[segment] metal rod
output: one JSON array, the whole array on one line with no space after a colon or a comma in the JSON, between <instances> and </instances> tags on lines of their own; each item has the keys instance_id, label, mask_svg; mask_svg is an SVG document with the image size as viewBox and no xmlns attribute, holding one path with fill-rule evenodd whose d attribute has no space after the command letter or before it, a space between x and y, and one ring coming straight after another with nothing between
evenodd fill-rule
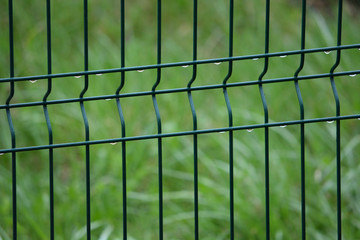
<instances>
[{"instance_id":1,"label":"metal rod","mask_svg":"<svg viewBox=\"0 0 360 240\"><path fill-rule=\"evenodd\" d=\"M341 150L340 119L336 119L336 165L337 199L337 239L340 240L342 239L342 231L341 208ZM337 38L337 46L341 46L342 26L342 12L343 4L342 0L338 0L338 15ZM330 81L331 85L336 106L336 117L340 116L340 101L337 90L335 82L333 76L330 76ZM341 56L341 50L337 49L336 60L329 73L333 73L340 64Z\"/></svg>"},{"instance_id":2,"label":"metal rod","mask_svg":"<svg viewBox=\"0 0 360 240\"><path fill-rule=\"evenodd\" d=\"M159 191L158 195L159 199L159 239L162 240L163 238L163 185L162 162L162 139L160 136L158 139L158 185ZM157 120L158 134L162 134L162 126L160 113L156 97L155 91L161 80L161 69L159 66L157 69L157 76L156 81L152 88L152 99L156 117ZM161 0L157 0L157 64L161 64Z\"/></svg>"},{"instance_id":3,"label":"metal rod","mask_svg":"<svg viewBox=\"0 0 360 240\"><path fill-rule=\"evenodd\" d=\"M50 201L49 205L50 209L50 239L53 240L54 238L54 186L53 153L53 149L49 148L49 195ZM51 9L50 0L46 0L46 16L47 38L47 68L48 74L52 74L52 67L51 34ZM43 109L47 127L48 131L49 145L53 145L53 133L50 118L48 111L47 104L47 97L51 94L52 88L52 81L51 77L48 78L47 91L43 98Z\"/></svg>"},{"instance_id":4,"label":"metal rod","mask_svg":"<svg viewBox=\"0 0 360 240\"><path fill-rule=\"evenodd\" d=\"M360 48L360 44L354 44L348 45L337 46L318 48L299 50L288 51L269 53L240 56L209 59L193 61L188 61L158 64L137 66L118 68L107 69L75 72L60 73L48 75L41 75L18 77L0 78L0 82L12 82L16 81L37 80L52 78L60 78L77 76L90 75L101 74L114 73L126 71L133 71L153 69L162 68L177 67L186 65L203 64L222 62L246 60L257 58L264 58L277 57L285 55L289 56L292 55L297 55L303 53L315 53L320 52L337 50L354 49Z\"/></svg>"},{"instance_id":5,"label":"metal rod","mask_svg":"<svg viewBox=\"0 0 360 240\"><path fill-rule=\"evenodd\" d=\"M301 182L301 222L302 240L306 240L306 209L305 186L305 130L305 124L301 122L300 127L300 140L301 144L300 148ZM302 70L304 66L305 60L305 54L301 52L300 59L300 64L294 75L295 81L295 87L299 104L300 112L300 120L304 120L304 105L302 97L300 88L298 82L299 82L298 77L299 74ZM301 29L301 50L305 49L306 31L306 7L307 5L306 0L302 0L302 6Z\"/></svg>"},{"instance_id":6,"label":"metal rod","mask_svg":"<svg viewBox=\"0 0 360 240\"><path fill-rule=\"evenodd\" d=\"M247 86L254 85L275 83L286 82L297 80L299 81L312 80L330 77L330 76L337 77L355 74L360 74L360 70L355 71L349 71L329 73L311 75L292 77L278 78L270 79L259 81L260 80L253 81L249 81L223 84L218 84L202 86L191 87L160 90L152 91L148 91L129 93L118 94L110 95L106 95L90 97L77 98L57 100L53 100L47 101L47 105L78 102L83 101L90 101L110 99L117 98L121 98L134 97L141 96L173 93L180 92L197 91L224 88L224 86L227 88L232 87ZM45 104L41 101L38 102L20 103L5 105L0 105L0 109L13 108L26 107L43 105Z\"/></svg>"},{"instance_id":7,"label":"metal rod","mask_svg":"<svg viewBox=\"0 0 360 240\"><path fill-rule=\"evenodd\" d=\"M86 226L87 240L91 240L91 205L90 207L91 202L90 197L91 199L90 192L90 145L85 145L85 153L86 175ZM89 81L89 77L86 73L84 80L84 87L80 94L80 106L84 124L85 132L85 140L87 143L90 139L89 125L85 108L83 98L88 89ZM88 71L88 0L84 0L83 3L84 11L83 9L84 19L84 71Z\"/></svg>"},{"instance_id":8,"label":"metal rod","mask_svg":"<svg viewBox=\"0 0 360 240\"><path fill-rule=\"evenodd\" d=\"M234 171L233 162L233 132L231 129L229 132L229 184L230 190L229 188L230 210L230 239L233 240L234 238L234 182L233 169ZM224 86L223 91L226 104L228 113L228 121L229 127L233 127L233 115L229 97L226 86L227 83L232 74L233 68L233 62L229 60L228 70L227 74L223 81ZM233 57L233 33L234 11L234 1L230 0L229 3L229 57Z\"/></svg>"},{"instance_id":9,"label":"metal rod","mask_svg":"<svg viewBox=\"0 0 360 240\"><path fill-rule=\"evenodd\" d=\"M126 168L127 170L126 163L126 142L122 142L122 198L123 204L122 208L123 212L123 239L126 240L127 238L127 185ZM120 0L120 13L121 17L120 24L121 38L120 42L121 54L121 68L125 68L125 0ZM119 97L116 98L116 103L120 119L121 125L121 136L122 138L126 137L125 119ZM116 91L117 97L124 86L125 82L125 72L121 72L121 80L120 85Z\"/></svg>"},{"instance_id":10,"label":"metal rod","mask_svg":"<svg viewBox=\"0 0 360 240\"><path fill-rule=\"evenodd\" d=\"M323 122L341 120L358 119L360 118L360 114L353 115L347 115L336 117L329 117L299 120L288 121L271 123L264 124L246 125L230 127L220 128L215 128L203 130L192 131L188 131L169 133L156 134L150 135L135 136L129 137L108 139L98 140L94 140L78 142L64 143L49 145L45 145L26 147L22 147L10 149L0 149L0 153L22 152L27 151L40 150L54 148L52 149L60 148L80 146L101 144L105 144L117 142L122 142L153 139L159 138L163 138L183 136L198 134L217 133L231 131L229 130L237 131L262 128L267 127L277 127L285 125L298 125L302 123L306 124Z\"/></svg>"},{"instance_id":11,"label":"metal rod","mask_svg":"<svg viewBox=\"0 0 360 240\"><path fill-rule=\"evenodd\" d=\"M17 189L17 185L16 170L17 166L16 161L16 152L14 151L11 158L12 160L12 214L13 218L12 220L13 226L12 230L13 235L13 239L16 240L17 238L17 193L16 195ZM14 78L14 37L13 14L13 4L12 0L8 1L9 25L9 46L10 78ZM10 82L10 92L8 97L6 101L6 111L11 137L11 148L14 149L16 148L16 136L15 131L9 106L12 99L14 95L15 90L15 86L14 82Z\"/></svg>"},{"instance_id":12,"label":"metal rod","mask_svg":"<svg viewBox=\"0 0 360 240\"><path fill-rule=\"evenodd\" d=\"M264 128L265 140L265 168L265 217L266 239L269 240L270 238L270 210L269 187L269 128L266 124ZM264 114L264 123L267 124L269 119L268 114L268 108L266 100L264 90L263 92L262 80L268 70L268 66L269 58L267 55L264 59L264 67L262 72L259 77L259 89L263 106ZM266 0L265 19L265 54L269 53L269 39L270 17L270 0Z\"/></svg>"},{"instance_id":13,"label":"metal rod","mask_svg":"<svg viewBox=\"0 0 360 240\"><path fill-rule=\"evenodd\" d=\"M196 133L193 136L193 152L194 160L193 158L194 171L193 175L194 181L194 236L195 240L199 240L199 217L198 194L199 196L198 189L198 141L197 143L198 137ZM193 61L197 61L197 44L198 12L198 4L197 0L194 0L193 3ZM190 90L188 90L187 93L188 98L192 115L193 123L193 130L196 131L197 129L197 116L196 111L193 100L192 94ZM193 66L192 76L190 80L187 85L187 89L191 89L191 87L197 76L197 66L195 63Z\"/></svg>"}]
</instances>

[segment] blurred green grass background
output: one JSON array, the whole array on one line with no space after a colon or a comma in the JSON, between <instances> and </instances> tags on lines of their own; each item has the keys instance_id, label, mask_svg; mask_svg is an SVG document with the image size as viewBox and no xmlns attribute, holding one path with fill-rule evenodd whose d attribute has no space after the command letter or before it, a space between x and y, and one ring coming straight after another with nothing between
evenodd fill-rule
<instances>
[{"instance_id":1,"label":"blurred green grass background","mask_svg":"<svg viewBox=\"0 0 360 240\"><path fill-rule=\"evenodd\" d=\"M335 124L323 123L306 124L306 176L307 234L309 239L334 239L336 235L336 199ZM301 235L300 182L300 127L270 128L270 197L271 239L299 239ZM234 132L235 239L265 239L264 158L264 134L261 128L251 132L241 131ZM213 133L199 136L199 226L201 239L229 239L228 134ZM193 239L193 148L192 136L163 139L164 203L164 239ZM128 204L128 239L158 239L158 219L157 140L127 142ZM96 239L122 239L121 144L91 145L91 203L92 237ZM55 200L55 239L86 239L85 196L85 167L84 146L54 150ZM48 150L17 153L18 239L49 239L49 211ZM45 1L14 1L15 76L23 76L46 74L46 40ZM53 0L52 5L52 48L54 73L83 71L83 22L82 1L67 1ZM120 67L120 1L89 0L89 69L94 70ZM341 122L342 162L342 201L343 239L360 239L360 192L359 187L360 121L346 120ZM156 1L135 0L126 2L126 66L156 64ZM188 61L192 59L192 1L179 0L162 2L162 62ZM211 1L199 0L198 39L198 59L225 57L228 55L228 31L229 1ZM235 1L234 18L234 55L261 54L264 48L265 0ZM271 2L270 39L270 52L300 50L301 7L300 1L277 0ZM47 145L48 141L47 130L42 106L11 109L16 132L17 146ZM55 143L84 141L84 129L79 103L69 103L48 106ZM306 48L335 46L337 33L336 4L325 11L310 5L307 13ZM90 125L90 140L121 137L121 127L115 100L85 102ZM156 119L150 96L124 98L121 100L126 122L126 136L137 136L156 133ZM157 95L164 132L178 132L192 129L192 116L186 92ZM198 129L206 129L228 126L227 111L222 89L192 92L198 117ZM234 116L234 125L258 124L263 122L263 111L258 85L228 88ZM303 81L299 83L303 95L306 118L335 116L335 106L329 78ZM269 107L269 115L272 122L299 119L299 107L293 82L265 84L264 89ZM11 158L10 153L0 156L0 239L12 239ZM341 103L341 115L360 113L359 76L335 78ZM9 53L7 1L0 0L0 53L0 78L9 77ZM46 80L16 82L13 103L41 101L47 89ZM114 94L120 83L120 73L113 73L90 77L87 96ZM194 87L222 83L228 68L228 63L199 65ZM271 58L265 79L293 76L300 63L300 56L294 55L284 58ZM163 69L159 89L185 88L192 75L192 68L173 67ZM53 80L52 100L78 97L83 87L83 78L66 77ZM229 82L255 81L263 70L263 60L234 61L234 70ZM327 53L306 54L305 66L300 75L327 73L335 62L336 52ZM150 91L156 80L156 69L142 72L127 72L124 92ZM359 16L352 14L350 2L344 2L343 45L359 43ZM360 70L360 50L343 50L340 64L336 71ZM0 148L11 148L10 134L4 108L0 113ZM9 93L9 83L0 83L0 102L4 105Z\"/></svg>"}]
</instances>

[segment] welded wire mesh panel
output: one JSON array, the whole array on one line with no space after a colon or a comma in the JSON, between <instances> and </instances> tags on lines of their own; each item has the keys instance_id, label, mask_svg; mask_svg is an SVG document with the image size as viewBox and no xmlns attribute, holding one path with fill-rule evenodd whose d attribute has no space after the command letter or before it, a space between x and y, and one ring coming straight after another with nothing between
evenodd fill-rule
<instances>
[{"instance_id":1,"label":"welded wire mesh panel","mask_svg":"<svg viewBox=\"0 0 360 240\"><path fill-rule=\"evenodd\" d=\"M298 1L284 0L224 1L187 0L169 1L105 1L95 0L73 1L3 1L0 10L0 94L0 239L356 239L360 238L359 206L360 154L360 68L359 1Z\"/></svg>"}]
</instances>

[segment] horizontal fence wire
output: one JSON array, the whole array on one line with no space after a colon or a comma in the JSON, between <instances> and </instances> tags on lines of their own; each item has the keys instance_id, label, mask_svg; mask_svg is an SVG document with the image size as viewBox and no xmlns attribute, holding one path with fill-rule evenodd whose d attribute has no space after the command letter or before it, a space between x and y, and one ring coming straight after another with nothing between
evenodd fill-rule
<instances>
[{"instance_id":1,"label":"horizontal fence wire","mask_svg":"<svg viewBox=\"0 0 360 240\"><path fill-rule=\"evenodd\" d=\"M262 54L255 54L242 56L226 57L209 59L177 62L157 64L126 67L107 69L95 70L72 72L52 74L40 75L32 76L16 77L0 78L0 82L10 82L47 79L48 77L55 78L59 78L101 74L123 72L138 71L161 68L179 67L189 65L197 65L213 63L219 63L232 61L247 60L256 60L265 58L285 56L298 55L303 53L305 54L334 51L337 50L358 49L360 48L360 44L352 44L350 45L346 45L327 47L308 49L277 52ZM339 72L335 72L330 75L329 73L323 77L328 77L332 75L339 76L351 74L360 72L358 69L353 71ZM315 77L321 74L315 75L309 75L309 78Z\"/></svg>"},{"instance_id":2,"label":"horizontal fence wire","mask_svg":"<svg viewBox=\"0 0 360 240\"><path fill-rule=\"evenodd\" d=\"M90 154L93 145L121 143L121 181L122 217L121 221L122 239L130 239L128 208L130 200L128 196L128 182L132 176L128 172L128 142L153 139L157 158L157 184L158 214L157 218L158 228L157 239L164 239L164 183L163 162L165 163L164 139L190 135L192 139L191 153L193 173L192 177L193 185L192 199L193 217L193 239L201 239L201 217L199 208L199 174L200 152L199 136L212 133L228 133L227 172L229 206L228 219L228 239L236 239L236 223L234 165L236 160L234 154L236 143L235 132L263 129L264 133L263 151L264 173L264 234L268 240L273 236L271 224L270 146L269 132L271 128L295 125L299 127L299 138L300 146L298 155L300 160L300 215L301 239L307 239L309 223L307 219L306 190L307 179L306 166L306 138L307 124L336 121L335 141L336 145L336 231L338 240L343 239L342 229L341 134L341 122L347 120L360 119L360 113L345 115L341 114L340 100L337 88L337 77L360 75L360 69L340 72L339 67L343 51L360 49L360 44L342 45L343 5L342 0L337 0L337 33L336 46L306 49L306 38L308 5L306 0L301 0L301 24L300 45L298 50L275 52L270 52L271 15L270 0L264 1L265 7L264 52L260 54L234 56L234 0L228 1L228 28L227 32L228 48L227 57L204 59L199 59L198 54L199 11L198 0L192 1L192 60L176 62L164 62L163 57L164 40L162 31L165 20L162 14L165 10L161 0L156 0L156 64L132 66L128 66L126 60L126 21L125 0L120 0L120 68L89 70L89 17L88 0L83 0L83 71L59 73L54 73L53 68L53 32L57 30L52 28L52 1L46 0L46 57L47 75L15 76L14 51L14 31L13 0L8 0L9 44L9 77L0 77L0 84L9 84L9 94L5 103L0 104L0 110L5 110L11 141L11 147L0 149L0 155L11 153L12 229L12 239L18 239L18 217L17 162L17 153L47 150L49 166L49 239L54 239L60 229L55 222L56 210L54 195L56 188L54 184L54 150L75 147L84 147L85 185L86 239L91 239L93 229L92 212L93 197L91 193L92 184L91 163L94 159ZM27 108L41 105L47 128L48 144L17 147L17 132L13 122L16 116L12 113L12 109ZM52 105L63 105L70 103L79 103L85 135L83 140L55 143L54 138L52 120L57 116L49 114L48 107ZM335 104L335 116L305 118L305 107L300 82L329 79ZM294 83L299 110L299 119L283 121L272 121L269 117L269 97L266 97L264 89L269 85L285 82ZM187 104L191 109L192 130L165 132L158 98L161 94L187 93ZM91 110L89 106L92 102L112 99L116 101L116 113L120 120L121 136L103 139L92 139L88 117ZM214 89L221 90L225 101L227 121L226 127L199 129L198 115L199 109L195 106L194 93ZM257 86L260 94L264 119L262 123L235 125L233 110L239 103L230 101L229 88ZM151 102L156 120L156 133L150 134L129 135L126 130L132 123L125 120L126 113L124 109L126 98L137 98L141 96L151 96ZM46 92L40 101L14 102L15 83L34 80L47 82ZM49 96L56 90L53 86L53 79L84 76L83 85L79 97L50 100ZM89 88L89 78L93 76L120 72L119 84L114 94L94 96L87 96ZM307 75L302 75L307 56L313 53L331 52L336 51L336 59L329 72ZM285 56L299 56L299 65L291 77L267 78L270 60ZM264 59L261 73L256 80L229 82L235 70L234 64L242 61ZM227 63L226 75L219 84L213 84L194 86L197 82L199 65L214 64ZM176 88L158 89L159 84L163 81L162 69L191 66L191 77L184 80L184 87ZM150 91L141 91L123 92L125 83L132 80L127 74L132 71L156 70L156 78L145 80L154 82ZM110 80L103 80L105 85Z\"/></svg>"},{"instance_id":3,"label":"horizontal fence wire","mask_svg":"<svg viewBox=\"0 0 360 240\"><path fill-rule=\"evenodd\" d=\"M81 146L97 144L124 142L132 141L174 137L185 136L197 134L215 133L219 133L231 131L249 130L267 127L275 127L296 125L305 124L324 122L330 122L338 120L343 120L360 119L360 114L355 114L353 115L348 115L336 117L329 117L309 119L277 122L262 124L246 125L229 127L217 128L205 129L203 130L187 131L168 133L146 135L127 137L117 138L113 138L98 140L93 140L78 142L63 143L48 145L44 145L25 147L19 147L11 149L1 149L0 153L23 152L26 151L60 148L67 147Z\"/></svg>"},{"instance_id":4,"label":"horizontal fence wire","mask_svg":"<svg viewBox=\"0 0 360 240\"><path fill-rule=\"evenodd\" d=\"M86 101L103 100L119 98L123 98L143 96L157 94L163 94L183 92L193 91L197 91L215 89L220 89L224 87L232 87L247 86L263 84L267 84L284 82L288 82L296 80L300 81L317 79L331 77L337 77L355 75L360 74L360 70L355 70L353 71L338 72L332 73L327 73L312 75L292 77L277 78L271 79L267 79L260 81L254 81L219 84L191 87L170 89L151 91L147 91L137 92L109 95L96 96L90 97L76 98L57 100L50 100L45 103L48 105L59 104ZM0 105L0 109L12 108L25 107L44 105L45 104L43 101L41 102L15 103L7 105Z\"/></svg>"}]
</instances>

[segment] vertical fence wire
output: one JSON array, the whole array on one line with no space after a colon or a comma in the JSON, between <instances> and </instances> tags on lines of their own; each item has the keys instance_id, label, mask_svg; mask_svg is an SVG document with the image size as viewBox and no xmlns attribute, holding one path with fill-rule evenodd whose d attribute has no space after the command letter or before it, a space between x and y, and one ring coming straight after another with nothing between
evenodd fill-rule
<instances>
[{"instance_id":1,"label":"vertical fence wire","mask_svg":"<svg viewBox=\"0 0 360 240\"><path fill-rule=\"evenodd\" d=\"M127 240L127 185L126 168L127 170L126 163L126 141L122 141L121 145L122 151L122 195L123 225L123 240ZM120 0L120 29L121 38L120 42L121 54L121 68L125 67L125 4L124 0ZM125 124L125 119L119 97L116 98L116 103L120 119L121 125L121 136L122 138L126 137ZM117 97L124 86L125 82L125 73L123 70L121 73L121 81L119 86L116 91Z\"/></svg>"},{"instance_id":2,"label":"vertical fence wire","mask_svg":"<svg viewBox=\"0 0 360 240\"><path fill-rule=\"evenodd\" d=\"M54 192L53 159L53 150L51 147L49 150L49 196L50 200L49 204L50 210L50 239L53 240L54 238ZM51 41L51 9L50 0L46 0L46 23L47 31L46 29L47 37L47 70L48 74L52 74L52 64ZM52 88L52 80L49 76L47 84L47 91L44 96L43 99L44 104L43 107L46 123L48 131L49 145L53 145L53 133L49 115L47 105L47 97L51 94Z\"/></svg>"},{"instance_id":3,"label":"vertical fence wire","mask_svg":"<svg viewBox=\"0 0 360 240\"><path fill-rule=\"evenodd\" d=\"M337 238L338 240L342 239L342 233L341 212L341 146L340 137L341 139L340 132L340 121L338 118L336 121L336 165L337 199ZM334 98L336 106L336 116L339 117L340 115L340 101L335 83L333 74L336 68L339 66L341 58L341 50L337 50L336 60L330 71L331 75L330 76L330 80ZM337 24L338 22L337 29L337 46L341 46L342 24L342 12L343 4L342 0L338 0L338 19Z\"/></svg>"},{"instance_id":4,"label":"vertical fence wire","mask_svg":"<svg viewBox=\"0 0 360 240\"><path fill-rule=\"evenodd\" d=\"M233 162L233 132L231 129L229 132L229 185L230 213L230 239L233 240L234 238L234 184L233 169L234 171ZM226 76L223 81L223 86L224 84L223 90L224 96L226 103L228 114L229 127L233 127L233 115L229 97L226 85L228 81L232 74L233 66L233 62L229 60L228 68L228 72ZM229 57L233 57L233 33L234 11L234 1L230 0L229 3Z\"/></svg>"},{"instance_id":5,"label":"vertical fence wire","mask_svg":"<svg viewBox=\"0 0 360 240\"><path fill-rule=\"evenodd\" d=\"M265 125L264 130L265 137L264 141L265 145L265 149L264 153L265 161L265 217L266 239L269 240L270 238L270 215L269 202L270 204L269 197L269 127ZM269 57L265 55L264 60L264 66L263 70L258 79L260 81L259 85L259 89L263 106L264 114L264 123L267 124L269 119L268 114L268 108L263 87L261 82L268 70ZM265 19L265 54L269 53L269 36L270 14L270 0L266 0Z\"/></svg>"},{"instance_id":6,"label":"vertical fence wire","mask_svg":"<svg viewBox=\"0 0 360 240\"><path fill-rule=\"evenodd\" d=\"M159 191L158 195L159 201L159 239L162 240L163 238L163 185L162 162L162 138L158 136L158 187ZM152 99L156 117L157 121L158 134L162 134L162 126L160 113L156 97L155 91L161 80L161 69L159 66L157 69L157 74L156 81L152 88ZM161 64L161 6L161 0L157 0L157 64Z\"/></svg>"},{"instance_id":7,"label":"vertical fence wire","mask_svg":"<svg viewBox=\"0 0 360 240\"><path fill-rule=\"evenodd\" d=\"M300 127L300 144L301 144L300 148L301 182L301 224L302 240L306 240L306 209L305 186L305 124L301 122ZM304 105L302 97L300 88L298 82L298 77L304 66L305 60L305 54L301 52L300 59L300 64L294 75L295 81L295 87L299 104L300 112L300 120L304 120ZM301 50L305 50L306 30L306 10L307 4L306 0L302 0L302 6L301 29Z\"/></svg>"},{"instance_id":8,"label":"vertical fence wire","mask_svg":"<svg viewBox=\"0 0 360 240\"><path fill-rule=\"evenodd\" d=\"M193 135L193 156L194 172L193 176L194 180L194 239L197 240L199 239L199 223L198 216L199 212L198 207L198 152L197 135L195 132ZM187 93L190 106L193 120L193 130L196 131L197 129L197 115L192 96L190 89L197 76L197 66L195 63L193 66L192 76L187 86L188 90ZM194 0L193 3L193 61L197 61L197 41L198 15L197 17L198 11L198 5L197 0Z\"/></svg>"},{"instance_id":9,"label":"vertical fence wire","mask_svg":"<svg viewBox=\"0 0 360 240\"><path fill-rule=\"evenodd\" d=\"M90 190L90 145L86 143L85 148L85 153L86 175L86 226L87 240L91 240L91 223ZM90 139L89 135L90 135L89 125L85 108L83 98L88 89L89 82L89 78L88 74L84 74L84 87L80 94L80 106L83 118L84 125L85 131L85 140L87 143ZM84 71L88 71L88 1L84 0L83 3L84 27Z\"/></svg>"},{"instance_id":10,"label":"vertical fence wire","mask_svg":"<svg viewBox=\"0 0 360 240\"><path fill-rule=\"evenodd\" d=\"M13 239L16 240L17 238L17 199L16 168L17 167L16 160L16 152L12 152L11 156L12 160L12 207L13 235ZM14 78L14 38L13 15L13 4L12 0L8 0L9 34L9 48L10 78ZM9 127L11 135L11 148L16 148L16 142L15 131L13 123L10 109L9 105L14 95L15 90L14 81L10 81L10 92L8 97L6 101L6 111L8 122Z\"/></svg>"}]
</instances>

